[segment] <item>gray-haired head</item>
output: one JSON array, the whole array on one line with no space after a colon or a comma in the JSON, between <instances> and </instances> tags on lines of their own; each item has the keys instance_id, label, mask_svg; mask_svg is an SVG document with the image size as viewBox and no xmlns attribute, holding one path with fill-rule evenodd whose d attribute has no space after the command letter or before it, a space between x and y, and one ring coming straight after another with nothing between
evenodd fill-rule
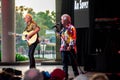
<instances>
[{"instance_id":1,"label":"gray-haired head","mask_svg":"<svg viewBox=\"0 0 120 80\"><path fill-rule=\"evenodd\" d=\"M73 79L75 80L89 80L87 76L83 74L82 74L78 75L78 76Z\"/></svg>"},{"instance_id":2,"label":"gray-haired head","mask_svg":"<svg viewBox=\"0 0 120 80\"><path fill-rule=\"evenodd\" d=\"M43 80L43 74L37 69L33 68L28 70L27 70L24 75L23 80Z\"/></svg>"}]
</instances>

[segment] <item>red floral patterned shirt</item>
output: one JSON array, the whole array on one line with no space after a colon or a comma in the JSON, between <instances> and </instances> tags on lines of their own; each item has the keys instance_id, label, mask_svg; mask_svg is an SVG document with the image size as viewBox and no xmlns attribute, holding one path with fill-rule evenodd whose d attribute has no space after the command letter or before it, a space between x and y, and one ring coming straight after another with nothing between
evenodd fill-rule
<instances>
[{"instance_id":1,"label":"red floral patterned shirt","mask_svg":"<svg viewBox=\"0 0 120 80\"><path fill-rule=\"evenodd\" d=\"M64 28L62 29L60 35L61 33L61 44L60 51L68 51L67 48L67 47L72 46L73 50L74 48L76 53L77 52L76 43L76 30L74 26L70 24L68 27L69 28Z\"/></svg>"}]
</instances>

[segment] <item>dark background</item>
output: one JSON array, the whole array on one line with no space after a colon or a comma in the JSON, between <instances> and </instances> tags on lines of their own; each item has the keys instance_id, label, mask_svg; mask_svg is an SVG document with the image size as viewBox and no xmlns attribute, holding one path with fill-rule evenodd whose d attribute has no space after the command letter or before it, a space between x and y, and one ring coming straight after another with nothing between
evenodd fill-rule
<instances>
[{"instance_id":1,"label":"dark background","mask_svg":"<svg viewBox=\"0 0 120 80\"><path fill-rule=\"evenodd\" d=\"M111 0L113 1L107 0L89 0L89 5L88 9L74 10L74 1L76 0L62 0L61 9L61 15L65 13L69 14L71 16L72 20L72 24L74 24L76 28L77 32L77 45L78 51L77 55L78 59L77 60L79 65L84 67L86 71L112 72L120 72L120 55L118 52L120 49L120 11L119 12L120 5L118 1L119 0ZM82 0L82 2L86 1L87 0Z\"/></svg>"}]
</instances>

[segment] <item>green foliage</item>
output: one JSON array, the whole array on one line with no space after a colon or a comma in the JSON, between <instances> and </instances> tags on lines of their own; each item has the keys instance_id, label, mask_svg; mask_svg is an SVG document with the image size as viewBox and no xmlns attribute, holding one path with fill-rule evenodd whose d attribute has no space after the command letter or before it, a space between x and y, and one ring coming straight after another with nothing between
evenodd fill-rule
<instances>
[{"instance_id":1,"label":"green foliage","mask_svg":"<svg viewBox=\"0 0 120 80\"><path fill-rule=\"evenodd\" d=\"M28 57L25 56L18 53L16 53L16 61L24 61L28 60ZM1 60L1 51L0 53L0 62Z\"/></svg>"},{"instance_id":2,"label":"green foliage","mask_svg":"<svg viewBox=\"0 0 120 80\"><path fill-rule=\"evenodd\" d=\"M46 30L52 29L52 27L55 23L56 18L54 17L56 17L56 13L54 11L50 12L49 10L44 11L46 12L41 12L35 13L33 9L31 8L30 8L23 6L16 6L16 32L21 34L25 28L26 24L25 26L24 18L23 17L25 12L32 14L33 18L33 19L38 25L38 27L39 25L41 29L40 29L39 33L40 37L43 36L45 38L49 36L45 34L46 32Z\"/></svg>"},{"instance_id":3,"label":"green foliage","mask_svg":"<svg viewBox=\"0 0 120 80\"><path fill-rule=\"evenodd\" d=\"M46 29L51 29L54 24L55 24L55 21L56 17L55 19L56 16L54 11L50 12L49 10L46 10L46 12L41 12L35 13L33 9L31 8L30 8L23 6L16 6L16 30L17 28L16 32L22 32L24 30L25 26L23 17L24 13L25 12L29 13L33 15L33 20L35 20L35 21L38 25L39 26L42 28L47 27L49 27Z\"/></svg>"},{"instance_id":4,"label":"green foliage","mask_svg":"<svg viewBox=\"0 0 120 80\"><path fill-rule=\"evenodd\" d=\"M38 25L39 27L40 25L40 29L41 28L39 33L40 37L43 36L45 37L43 38L49 37L47 36L52 36L50 35L52 34L48 35L45 34L46 30L48 30L52 28L52 27L55 23L56 17L55 19L56 15L54 11L50 12L49 10L46 10L46 12L41 12L35 13L33 9L31 8L30 8L23 6L16 6L16 33L21 34L22 34L23 30L25 29L26 25L24 21L23 14L24 16L24 12L25 12L29 13L33 15L33 20L35 20L35 21ZM24 46L25 50L27 48L26 43L27 42L22 41L21 37L20 36L18 37L17 35L16 40L16 49L20 47L20 46ZM20 54L16 54L16 61L23 61L28 59L24 56ZM1 35L1 27L2 23L1 22L2 22L0 18L0 33ZM52 47L48 46L47 49L49 49ZM0 61L1 59L1 51L0 53ZM1 46L0 48L1 50Z\"/></svg>"},{"instance_id":5,"label":"green foliage","mask_svg":"<svg viewBox=\"0 0 120 80\"><path fill-rule=\"evenodd\" d=\"M25 56L18 53L16 55L16 61L24 61L28 60L28 57Z\"/></svg>"},{"instance_id":6,"label":"green foliage","mask_svg":"<svg viewBox=\"0 0 120 80\"><path fill-rule=\"evenodd\" d=\"M52 27L55 23L55 12L51 12L51 14L48 10L45 12L38 12L34 18L35 18L36 22L40 25L41 24L47 26L50 30Z\"/></svg>"}]
</instances>

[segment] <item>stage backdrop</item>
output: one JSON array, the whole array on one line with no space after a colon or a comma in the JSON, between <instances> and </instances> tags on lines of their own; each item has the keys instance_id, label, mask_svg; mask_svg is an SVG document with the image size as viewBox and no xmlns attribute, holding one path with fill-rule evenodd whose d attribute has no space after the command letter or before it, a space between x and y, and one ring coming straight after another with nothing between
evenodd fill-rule
<instances>
[{"instance_id":1,"label":"stage backdrop","mask_svg":"<svg viewBox=\"0 0 120 80\"><path fill-rule=\"evenodd\" d=\"M76 27L77 28L84 28L89 27L89 0L74 0L74 24Z\"/></svg>"}]
</instances>

